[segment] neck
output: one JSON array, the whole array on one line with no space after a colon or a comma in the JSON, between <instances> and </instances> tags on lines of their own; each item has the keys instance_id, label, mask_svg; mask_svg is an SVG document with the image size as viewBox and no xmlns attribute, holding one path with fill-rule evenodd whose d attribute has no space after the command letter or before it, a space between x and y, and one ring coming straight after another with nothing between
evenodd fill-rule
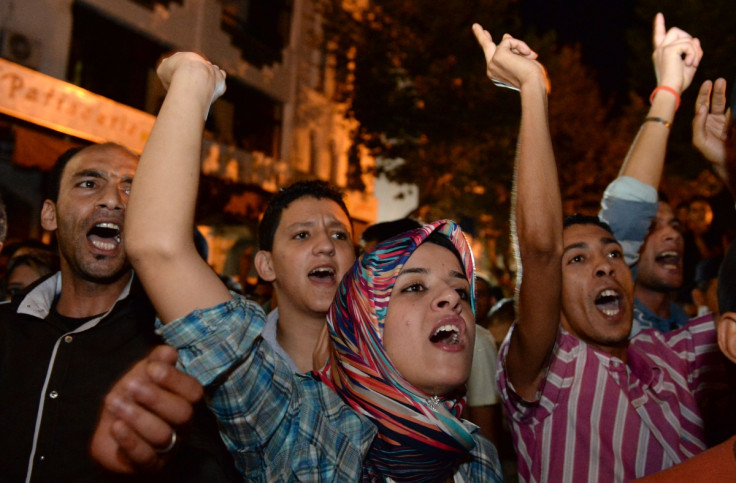
<instances>
[{"instance_id":1,"label":"neck","mask_svg":"<svg viewBox=\"0 0 736 483\"><path fill-rule=\"evenodd\" d=\"M671 296L669 292L656 291L646 287L636 284L634 292L635 297L654 313L658 316L664 318L670 318L670 308Z\"/></svg>"},{"instance_id":2,"label":"neck","mask_svg":"<svg viewBox=\"0 0 736 483\"><path fill-rule=\"evenodd\" d=\"M605 349L605 351L609 353L610 355L618 358L625 363L627 362L627 346L625 347L613 347Z\"/></svg>"},{"instance_id":3,"label":"neck","mask_svg":"<svg viewBox=\"0 0 736 483\"><path fill-rule=\"evenodd\" d=\"M132 276L131 270L115 281L110 283L99 283L82 280L69 270L62 268L62 285L61 294L57 303L56 309L58 313L66 317L77 318L91 317L108 311L115 303Z\"/></svg>"},{"instance_id":4,"label":"neck","mask_svg":"<svg viewBox=\"0 0 736 483\"><path fill-rule=\"evenodd\" d=\"M326 314L305 314L290 307L286 304L280 303L278 307L279 311L279 319L277 327L276 337L279 344L291 358L301 372L308 372L312 370L313 360L313 354L321 333L326 323Z\"/></svg>"}]
</instances>

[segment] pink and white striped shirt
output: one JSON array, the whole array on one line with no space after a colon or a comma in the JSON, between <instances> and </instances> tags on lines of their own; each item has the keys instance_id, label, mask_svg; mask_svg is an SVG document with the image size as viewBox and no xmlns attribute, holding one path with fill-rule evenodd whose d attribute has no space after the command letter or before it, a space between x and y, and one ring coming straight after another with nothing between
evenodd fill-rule
<instances>
[{"instance_id":1,"label":"pink and white striped shirt","mask_svg":"<svg viewBox=\"0 0 736 483\"><path fill-rule=\"evenodd\" d=\"M712 314L695 319L682 329L665 334L652 329L643 331L630 341L626 363L592 347L560 328L546 377L540 384L536 402L527 402L516 394L506 377L505 364L510 336L501 348L498 382L509 421L513 429L519 465L519 476L522 481L583 482L626 481L662 470L702 452L705 448L703 423L698 406L698 399L709 384L720 357Z\"/></svg>"}]
</instances>

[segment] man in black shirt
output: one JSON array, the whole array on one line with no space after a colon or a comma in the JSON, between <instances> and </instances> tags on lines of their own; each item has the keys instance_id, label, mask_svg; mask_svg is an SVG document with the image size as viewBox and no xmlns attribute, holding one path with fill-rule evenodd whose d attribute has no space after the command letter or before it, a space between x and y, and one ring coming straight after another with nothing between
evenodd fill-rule
<instances>
[{"instance_id":1,"label":"man in black shirt","mask_svg":"<svg viewBox=\"0 0 736 483\"><path fill-rule=\"evenodd\" d=\"M0 472L4 481L120 481L123 477L102 471L89 457L88 448L104 395L112 384L134 363L161 341L154 331L155 313L127 260L122 239L127 201L139 158L124 147L109 143L69 151L60 157L51 173L51 194L44 202L41 216L44 229L56 232L62 270L36 284L30 291L0 308L0 428ZM215 424L208 412L203 411L191 431L191 435L178 445L165 468L149 476L156 481L225 481L235 475L231 460L218 436Z\"/></svg>"}]
</instances>

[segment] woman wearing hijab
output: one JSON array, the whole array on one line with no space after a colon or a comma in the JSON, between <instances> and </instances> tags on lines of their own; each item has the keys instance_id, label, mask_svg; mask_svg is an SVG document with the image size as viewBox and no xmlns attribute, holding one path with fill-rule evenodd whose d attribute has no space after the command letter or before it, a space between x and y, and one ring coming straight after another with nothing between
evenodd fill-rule
<instances>
[{"instance_id":1,"label":"woman wearing hijab","mask_svg":"<svg viewBox=\"0 0 736 483\"><path fill-rule=\"evenodd\" d=\"M344 277L328 316L328 325L332 343L330 362L318 375L355 411L371 420L378 431L363 465L363 480L379 481L378 477L407 481L441 481L457 474L463 478L456 481L487 481L499 475L493 473L493 465L497 463L495 448L476 431L476 427L459 419L465 403L464 392L472 360L474 335L473 300L474 271L472 254L458 226L450 221L439 221L384 242L363 256Z\"/></svg>"}]
</instances>

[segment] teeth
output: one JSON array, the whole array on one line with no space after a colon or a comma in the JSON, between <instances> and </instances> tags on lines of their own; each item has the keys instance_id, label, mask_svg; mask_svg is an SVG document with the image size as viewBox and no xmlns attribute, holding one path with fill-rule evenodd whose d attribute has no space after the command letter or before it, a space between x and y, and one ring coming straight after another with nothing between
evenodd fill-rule
<instances>
[{"instance_id":1,"label":"teeth","mask_svg":"<svg viewBox=\"0 0 736 483\"><path fill-rule=\"evenodd\" d=\"M449 343L452 344L456 344L459 342L459 338L458 333L453 333L450 339Z\"/></svg>"},{"instance_id":2,"label":"teeth","mask_svg":"<svg viewBox=\"0 0 736 483\"><path fill-rule=\"evenodd\" d=\"M334 269L330 268L319 268L312 270L309 275L323 275L321 276L328 275L334 275Z\"/></svg>"},{"instance_id":3,"label":"teeth","mask_svg":"<svg viewBox=\"0 0 736 483\"><path fill-rule=\"evenodd\" d=\"M99 240L92 240L91 244L97 248L104 250L113 250L118 246L114 243L106 243Z\"/></svg>"},{"instance_id":4,"label":"teeth","mask_svg":"<svg viewBox=\"0 0 736 483\"><path fill-rule=\"evenodd\" d=\"M452 337L456 339L458 334L459 334L459 330L456 326L448 324L449 325L444 325L438 328L432 335L432 337L436 336L441 332L453 332L453 336Z\"/></svg>"},{"instance_id":5,"label":"teeth","mask_svg":"<svg viewBox=\"0 0 736 483\"><path fill-rule=\"evenodd\" d=\"M615 290L611 289L606 289L601 293L599 297L614 297L618 296L617 292Z\"/></svg>"},{"instance_id":6,"label":"teeth","mask_svg":"<svg viewBox=\"0 0 736 483\"><path fill-rule=\"evenodd\" d=\"M122 240L120 235L119 234L114 237L116 238L114 238L117 244L120 244Z\"/></svg>"},{"instance_id":7,"label":"teeth","mask_svg":"<svg viewBox=\"0 0 736 483\"><path fill-rule=\"evenodd\" d=\"M96 227L101 228L120 230L119 225L109 222L103 222L98 224L97 223Z\"/></svg>"}]
</instances>

